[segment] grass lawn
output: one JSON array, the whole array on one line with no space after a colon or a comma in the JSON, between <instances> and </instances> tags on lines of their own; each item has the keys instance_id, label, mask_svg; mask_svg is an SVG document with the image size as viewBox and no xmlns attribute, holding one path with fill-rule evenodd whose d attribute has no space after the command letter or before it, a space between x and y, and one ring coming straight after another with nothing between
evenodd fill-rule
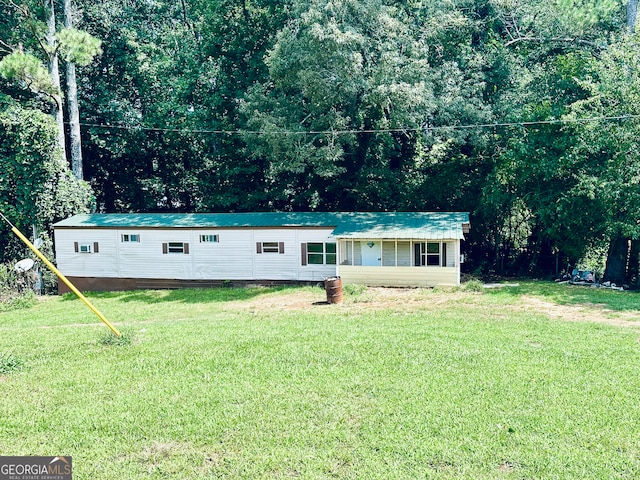
<instances>
[{"instance_id":1,"label":"grass lawn","mask_svg":"<svg viewBox=\"0 0 640 480\"><path fill-rule=\"evenodd\" d=\"M45 298L34 307L0 313L0 366L7 365L0 377L0 451L2 455L72 455L75 479L335 478L372 479L640 479L640 294L531 282L520 286L474 292L457 289L404 290L372 289L350 292L342 305L322 305L324 290L316 288L145 291L89 295L91 300L125 335L127 342L113 342L108 329L78 300L70 296Z\"/></svg>"}]
</instances>

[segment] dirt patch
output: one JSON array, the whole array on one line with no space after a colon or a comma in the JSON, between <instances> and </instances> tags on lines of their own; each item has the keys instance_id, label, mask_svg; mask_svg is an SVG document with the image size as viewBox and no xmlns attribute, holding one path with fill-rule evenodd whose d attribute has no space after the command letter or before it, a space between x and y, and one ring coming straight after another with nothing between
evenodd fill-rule
<instances>
[{"instance_id":1,"label":"dirt patch","mask_svg":"<svg viewBox=\"0 0 640 480\"><path fill-rule=\"evenodd\" d=\"M291 290L291 291L286 290L277 294L263 295L259 295L249 300L239 300L228 303L226 309L241 309L270 311L279 310L300 310L312 308L321 308L328 307L324 290L318 289L316 294L315 292Z\"/></svg>"},{"instance_id":2,"label":"dirt patch","mask_svg":"<svg viewBox=\"0 0 640 480\"><path fill-rule=\"evenodd\" d=\"M361 292L351 295L345 292L343 304L328 304L324 289L303 292L299 291L285 292L275 295L258 296L250 300L245 300L228 303L231 309L270 310L342 309L369 310L389 309L398 310L422 310L436 308L442 304L455 301L462 295L475 295L468 292L448 292L444 291L440 293L430 289L408 288L368 287Z\"/></svg>"},{"instance_id":3,"label":"dirt patch","mask_svg":"<svg viewBox=\"0 0 640 480\"><path fill-rule=\"evenodd\" d=\"M595 304L573 305L562 305L551 302L535 297L525 295L522 297L524 309L543 313L551 318L574 322L594 322L618 326L640 326L640 312L623 312L611 310ZM518 306L514 306L510 308L518 308Z\"/></svg>"},{"instance_id":4,"label":"dirt patch","mask_svg":"<svg viewBox=\"0 0 640 480\"><path fill-rule=\"evenodd\" d=\"M233 309L294 311L298 310L321 309L371 310L388 309L407 311L436 309L447 303L459 302L463 296L467 304L473 303L472 297L483 293L452 291L444 291L440 292L428 289L369 287L359 294L353 295L345 295L345 303L332 305L326 303L325 290L285 292L276 296L271 295L259 296L249 301L231 302L229 307ZM521 303L504 307L506 311L520 310L542 313L550 318L574 322L594 322L618 326L640 327L640 312L624 312L611 310L595 304L571 305L562 305L533 296L523 295Z\"/></svg>"}]
</instances>

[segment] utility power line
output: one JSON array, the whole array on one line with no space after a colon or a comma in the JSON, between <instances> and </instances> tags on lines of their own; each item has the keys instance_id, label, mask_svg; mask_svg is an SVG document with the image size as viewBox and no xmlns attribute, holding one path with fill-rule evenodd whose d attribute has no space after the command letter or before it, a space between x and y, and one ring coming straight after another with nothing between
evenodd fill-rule
<instances>
[{"instance_id":1,"label":"utility power line","mask_svg":"<svg viewBox=\"0 0 640 480\"><path fill-rule=\"evenodd\" d=\"M167 133L203 134L222 135L331 135L354 134L398 133L419 132L427 132L447 130L463 130L511 127L529 127L541 125L554 125L627 120L632 119L640 119L640 114L628 114L629 115L591 117L568 119L557 119L533 121L507 122L438 126L408 127L381 129L312 130L306 131L280 130L261 130L257 131L243 130L203 129L190 129L116 125L92 123L81 123L81 126L117 130L140 131Z\"/></svg>"}]
</instances>

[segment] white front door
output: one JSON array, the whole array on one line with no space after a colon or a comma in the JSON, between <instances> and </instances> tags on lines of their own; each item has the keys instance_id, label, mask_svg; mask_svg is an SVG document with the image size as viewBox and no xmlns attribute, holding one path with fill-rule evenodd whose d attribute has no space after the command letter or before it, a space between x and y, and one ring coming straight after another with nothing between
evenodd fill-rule
<instances>
[{"instance_id":1,"label":"white front door","mask_svg":"<svg viewBox=\"0 0 640 480\"><path fill-rule=\"evenodd\" d=\"M362 266L381 266L381 241L362 241L361 244Z\"/></svg>"}]
</instances>

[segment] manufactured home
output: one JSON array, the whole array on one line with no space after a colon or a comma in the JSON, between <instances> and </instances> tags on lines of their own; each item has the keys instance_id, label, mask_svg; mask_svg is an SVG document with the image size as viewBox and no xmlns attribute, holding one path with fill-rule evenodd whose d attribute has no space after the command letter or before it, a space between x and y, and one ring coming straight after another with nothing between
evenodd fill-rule
<instances>
[{"instance_id":1,"label":"manufactured home","mask_svg":"<svg viewBox=\"0 0 640 480\"><path fill-rule=\"evenodd\" d=\"M372 286L418 286L459 285L462 259L461 243L470 226L468 213L423 212L331 213L310 212L306 213L251 213L171 214L96 214L78 215L54 224L57 268L82 291L131 290L145 288L205 287L226 284L272 284L320 282L329 277L340 276L343 283L362 284ZM67 291L65 284L60 284L60 292Z\"/></svg>"}]
</instances>

